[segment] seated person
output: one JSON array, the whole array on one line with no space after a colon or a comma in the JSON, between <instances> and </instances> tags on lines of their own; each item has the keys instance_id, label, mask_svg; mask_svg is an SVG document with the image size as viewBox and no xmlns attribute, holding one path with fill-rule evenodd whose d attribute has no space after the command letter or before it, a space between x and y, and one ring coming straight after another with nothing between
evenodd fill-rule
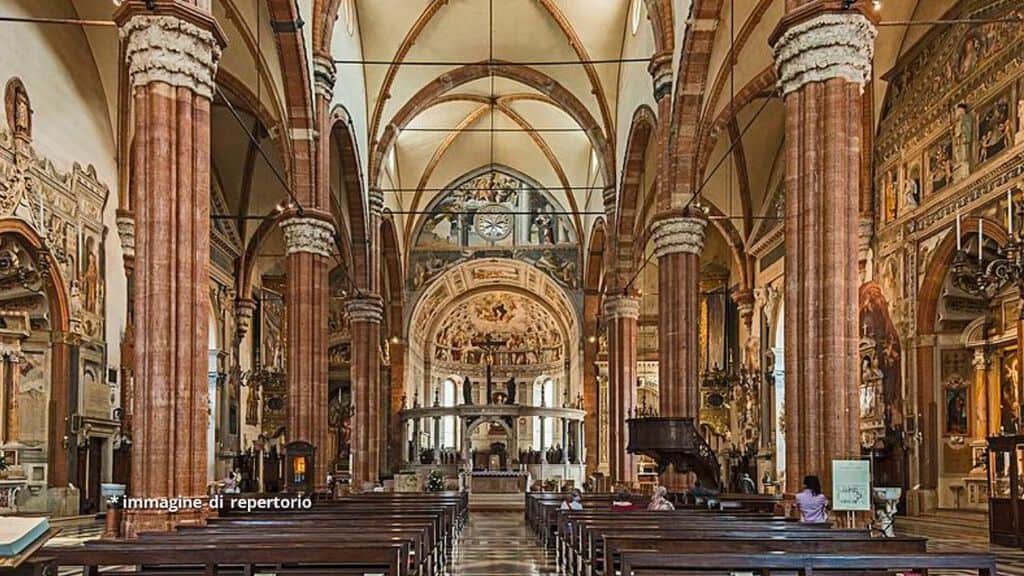
<instances>
[{"instance_id":1,"label":"seated person","mask_svg":"<svg viewBox=\"0 0 1024 576\"><path fill-rule=\"evenodd\" d=\"M583 507L579 490L574 490L571 492L565 492L563 499L559 509L566 510L572 510L576 511L584 509Z\"/></svg>"},{"instance_id":2,"label":"seated person","mask_svg":"<svg viewBox=\"0 0 1024 576\"><path fill-rule=\"evenodd\" d=\"M649 511L668 511L675 510L673 503L666 498L667 494L667 488L664 486L657 486L647 509Z\"/></svg>"},{"instance_id":3,"label":"seated person","mask_svg":"<svg viewBox=\"0 0 1024 576\"><path fill-rule=\"evenodd\" d=\"M693 499L695 504L699 505L706 504L711 507L716 500L717 492L709 489L703 486L700 480L696 480L692 488L688 492L689 496Z\"/></svg>"},{"instance_id":4,"label":"seated person","mask_svg":"<svg viewBox=\"0 0 1024 576\"><path fill-rule=\"evenodd\" d=\"M817 476L809 475L804 478L804 490L796 495L796 504L800 514L800 521L803 523L822 523L827 522L828 516L827 508L829 503L827 497L822 493L820 481Z\"/></svg>"}]
</instances>

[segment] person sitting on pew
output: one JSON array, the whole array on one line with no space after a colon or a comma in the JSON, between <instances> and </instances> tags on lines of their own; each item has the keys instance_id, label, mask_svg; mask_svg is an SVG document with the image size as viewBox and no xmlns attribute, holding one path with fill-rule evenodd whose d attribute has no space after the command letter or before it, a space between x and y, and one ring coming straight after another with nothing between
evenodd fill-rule
<instances>
[{"instance_id":1,"label":"person sitting on pew","mask_svg":"<svg viewBox=\"0 0 1024 576\"><path fill-rule=\"evenodd\" d=\"M707 504L710 506L715 501L715 497L718 493L705 487L698 478L688 492L688 494L693 500L696 505L702 505Z\"/></svg>"},{"instance_id":2,"label":"person sitting on pew","mask_svg":"<svg viewBox=\"0 0 1024 576\"><path fill-rule=\"evenodd\" d=\"M612 511L621 512L637 510L639 508L631 501L631 495L627 488L623 487L615 494L612 503Z\"/></svg>"},{"instance_id":3,"label":"person sitting on pew","mask_svg":"<svg viewBox=\"0 0 1024 576\"><path fill-rule=\"evenodd\" d=\"M823 523L827 521L827 513L828 499L822 492L820 480L817 476L809 475L804 478L803 484L804 489L799 493L795 497L798 510L800 511L800 521L803 523Z\"/></svg>"},{"instance_id":4,"label":"person sitting on pew","mask_svg":"<svg viewBox=\"0 0 1024 576\"><path fill-rule=\"evenodd\" d=\"M668 511L675 510L675 508L671 501L666 498L667 494L667 488L664 486L657 486L654 491L652 498L647 509L649 511Z\"/></svg>"},{"instance_id":5,"label":"person sitting on pew","mask_svg":"<svg viewBox=\"0 0 1024 576\"><path fill-rule=\"evenodd\" d=\"M563 500L560 506L560 509L565 510L572 510L574 511L583 510L582 497L579 489L575 489L570 492L565 493Z\"/></svg>"}]
</instances>

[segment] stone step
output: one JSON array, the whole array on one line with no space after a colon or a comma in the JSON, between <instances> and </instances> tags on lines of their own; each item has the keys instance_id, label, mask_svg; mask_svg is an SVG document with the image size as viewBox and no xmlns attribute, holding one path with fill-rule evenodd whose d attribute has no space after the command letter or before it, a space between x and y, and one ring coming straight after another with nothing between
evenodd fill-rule
<instances>
[{"instance_id":1,"label":"stone step","mask_svg":"<svg viewBox=\"0 0 1024 576\"><path fill-rule=\"evenodd\" d=\"M521 512L525 510L525 499L522 493L499 494L487 493L470 493L469 500L469 506L471 511L504 511Z\"/></svg>"}]
</instances>

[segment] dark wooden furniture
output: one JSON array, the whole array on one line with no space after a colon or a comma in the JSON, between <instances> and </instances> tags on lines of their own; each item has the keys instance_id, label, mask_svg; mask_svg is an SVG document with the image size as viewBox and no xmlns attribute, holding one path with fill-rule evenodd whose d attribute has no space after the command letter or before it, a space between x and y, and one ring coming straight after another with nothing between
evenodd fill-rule
<instances>
[{"instance_id":1,"label":"dark wooden furniture","mask_svg":"<svg viewBox=\"0 0 1024 576\"><path fill-rule=\"evenodd\" d=\"M693 472L706 488L717 489L720 485L721 470L716 454L697 429L693 418L648 417L627 420L629 431L629 442L627 452L646 456L656 461L658 474L664 473L671 464L678 472Z\"/></svg>"},{"instance_id":2,"label":"dark wooden furniture","mask_svg":"<svg viewBox=\"0 0 1024 576\"><path fill-rule=\"evenodd\" d=\"M774 571L796 572L802 576L821 571L840 571L844 572L887 571L968 570L983 576L993 576L997 573L995 556L991 554L858 554L667 554L643 552L628 552L623 554L622 576L636 576L652 574L727 572L731 571L752 572L766 575Z\"/></svg>"},{"instance_id":3,"label":"dark wooden furniture","mask_svg":"<svg viewBox=\"0 0 1024 576\"><path fill-rule=\"evenodd\" d=\"M991 543L1017 547L1024 546L1024 502L1022 492L1022 475L1024 464L1024 435L994 436L988 438L989 527Z\"/></svg>"}]
</instances>

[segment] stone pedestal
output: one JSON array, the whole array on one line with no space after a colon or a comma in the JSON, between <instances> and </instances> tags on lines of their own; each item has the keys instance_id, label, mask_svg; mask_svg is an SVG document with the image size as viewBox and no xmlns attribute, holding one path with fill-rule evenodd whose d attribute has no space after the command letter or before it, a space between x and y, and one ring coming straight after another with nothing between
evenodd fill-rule
<instances>
[{"instance_id":1,"label":"stone pedestal","mask_svg":"<svg viewBox=\"0 0 1024 576\"><path fill-rule=\"evenodd\" d=\"M604 318L607 323L609 378L609 470L612 481L620 484L635 485L637 481L637 470L635 458L627 453L628 431L626 420L633 417L636 390L638 325L640 298L620 295L607 297L604 304Z\"/></svg>"},{"instance_id":2,"label":"stone pedestal","mask_svg":"<svg viewBox=\"0 0 1024 576\"><path fill-rule=\"evenodd\" d=\"M281 223L287 249L287 284L285 296L287 315L287 342L286 375L288 390L288 406L286 438L288 442L305 441L313 445L315 450L314 471L315 487L320 488L326 487L326 477L331 457L327 452L328 361L327 326L329 285L328 268L334 245L334 228L327 215L307 211L301 215L296 214Z\"/></svg>"},{"instance_id":3,"label":"stone pedestal","mask_svg":"<svg viewBox=\"0 0 1024 576\"><path fill-rule=\"evenodd\" d=\"M375 482L379 479L380 459L380 421L379 417L380 395L380 362L379 349L381 324L383 319L383 300L377 295L365 295L349 300L346 305L352 337L351 374L353 403L355 410L353 421L351 442L352 448L352 484L357 487L366 482Z\"/></svg>"},{"instance_id":4,"label":"stone pedestal","mask_svg":"<svg viewBox=\"0 0 1024 576\"><path fill-rule=\"evenodd\" d=\"M785 177L786 211L785 231L786 429L787 493L799 492L804 474L818 475L827 491L831 485L831 460L859 458L858 359L859 323L858 294L858 241L863 89L871 77L873 45L876 32L874 25L856 9L834 12L834 2L787 2L789 11L771 37L785 109Z\"/></svg>"},{"instance_id":5,"label":"stone pedestal","mask_svg":"<svg viewBox=\"0 0 1024 576\"><path fill-rule=\"evenodd\" d=\"M210 13L194 5L161 0L152 11L140 2L128 2L115 14L120 30L132 93L133 121L130 190L135 216L134 316L136 332L135 355L136 377L134 407L136 424L133 431L131 497L203 497L207 480L208 372L210 192L210 104L214 89L214 74L225 38ZM201 522L205 512L201 510L163 511L128 511L125 523L128 537L142 530L165 530L184 522Z\"/></svg>"}]
</instances>

